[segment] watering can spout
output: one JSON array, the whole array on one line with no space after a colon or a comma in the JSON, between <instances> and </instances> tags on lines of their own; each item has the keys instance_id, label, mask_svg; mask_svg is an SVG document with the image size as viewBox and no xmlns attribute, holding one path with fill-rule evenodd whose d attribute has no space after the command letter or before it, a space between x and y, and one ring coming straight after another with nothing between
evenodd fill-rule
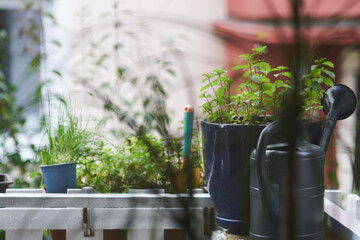
<instances>
[{"instance_id":1,"label":"watering can spout","mask_svg":"<svg viewBox=\"0 0 360 240\"><path fill-rule=\"evenodd\" d=\"M336 124L337 120L347 119L354 111L356 107L356 97L354 93L351 89L344 85L340 84L337 84L332 87L328 88L325 92L322 100L323 110L327 116L325 124L319 141L319 145L326 154L331 135Z\"/></svg>"}]
</instances>

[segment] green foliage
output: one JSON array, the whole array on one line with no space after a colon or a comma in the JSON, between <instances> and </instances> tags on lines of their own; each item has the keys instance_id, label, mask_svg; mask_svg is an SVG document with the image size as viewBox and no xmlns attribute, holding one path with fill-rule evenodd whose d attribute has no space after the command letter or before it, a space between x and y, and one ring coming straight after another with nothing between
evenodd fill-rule
<instances>
[{"instance_id":1,"label":"green foliage","mask_svg":"<svg viewBox=\"0 0 360 240\"><path fill-rule=\"evenodd\" d=\"M23 108L16 106L14 96L16 89L10 82L6 80L5 74L6 54L6 49L8 45L8 36L5 30L0 30L0 133L3 137L10 136L17 144L17 139L15 135L20 129L23 125L25 121L22 115Z\"/></svg>"},{"instance_id":2,"label":"green foliage","mask_svg":"<svg viewBox=\"0 0 360 240\"><path fill-rule=\"evenodd\" d=\"M318 59L320 60L315 60L313 64L310 69L310 73L303 76L304 87L301 92L301 94L304 100L304 117L311 119L314 115L315 111L323 108L321 104L321 99L325 91L324 92L323 86L334 86L333 79L335 79L335 74L327 68L335 68L332 62L328 61L324 58Z\"/></svg>"},{"instance_id":3,"label":"green foliage","mask_svg":"<svg viewBox=\"0 0 360 240\"><path fill-rule=\"evenodd\" d=\"M95 131L87 129L87 126L83 126L81 119L77 117L68 111L65 113L60 113L56 124L52 124L50 120L47 124L46 132L45 133L47 142L40 147L36 153L41 164L46 165L64 163L75 162L88 155L92 150L92 146L99 140L95 132Z\"/></svg>"},{"instance_id":4,"label":"green foliage","mask_svg":"<svg viewBox=\"0 0 360 240\"><path fill-rule=\"evenodd\" d=\"M169 174L167 169L170 164L175 161L174 159L180 157L181 149L181 145L178 138L165 139L156 137L149 134L139 137L131 137L118 147L109 148L103 143L97 146L97 151L79 160L77 172L78 180L80 185L84 185L93 186L96 191L107 193L108 192L125 192L131 188L163 188L169 190L170 186Z\"/></svg>"},{"instance_id":5,"label":"green foliage","mask_svg":"<svg viewBox=\"0 0 360 240\"><path fill-rule=\"evenodd\" d=\"M206 101L201 107L208 121L220 123L234 123L251 124L264 123L276 119L279 115L285 95L293 89L292 75L288 68L283 66L273 67L262 58L266 46L254 48L252 53L243 54L238 57L245 59L245 64L234 66L231 71L241 70L243 73L243 81L235 87L233 79L229 78L224 68L215 70L208 74L203 74L204 77L203 82L204 86L200 90L200 98L204 98ZM304 103L304 115L311 119L316 109L321 109L320 100L324 93L323 86L333 86L332 79L336 76L326 68L333 67L332 63L324 58L317 60L312 66L309 74L303 76L304 86L301 92ZM265 116L260 119L259 116Z\"/></svg>"},{"instance_id":6,"label":"green foliage","mask_svg":"<svg viewBox=\"0 0 360 240\"><path fill-rule=\"evenodd\" d=\"M13 176L13 183L10 187L18 188L25 187L31 187L36 186L39 181L40 183L40 178L36 178L34 182L29 182L27 179L29 169L36 167L37 164L29 159L23 159L20 153L24 146L19 144L19 138L18 134L22 132L25 122L23 115L24 107L17 105L15 99L16 87L6 78L5 67L7 63L6 52L8 48L8 33L4 30L0 29L0 146L2 150L2 156L0 164L1 172L11 174L13 170L17 172L16 177ZM14 149L6 144L10 142L14 143L13 144Z\"/></svg>"}]
</instances>

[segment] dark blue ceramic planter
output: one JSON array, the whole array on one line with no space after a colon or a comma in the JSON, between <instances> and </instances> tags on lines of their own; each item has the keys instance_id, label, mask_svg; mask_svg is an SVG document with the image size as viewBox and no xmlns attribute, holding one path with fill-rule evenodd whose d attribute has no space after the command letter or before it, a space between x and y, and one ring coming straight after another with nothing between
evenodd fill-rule
<instances>
[{"instance_id":1,"label":"dark blue ceramic planter","mask_svg":"<svg viewBox=\"0 0 360 240\"><path fill-rule=\"evenodd\" d=\"M43 173L43 177L47 193L66 193L68 188L76 188L77 184L76 179L76 162L72 163L58 164L53 165L41 166L41 169Z\"/></svg>"},{"instance_id":2,"label":"dark blue ceramic planter","mask_svg":"<svg viewBox=\"0 0 360 240\"><path fill-rule=\"evenodd\" d=\"M250 177L250 167L249 160L252 150L256 148L259 136L266 125L250 125L228 124L221 124L211 123L203 121L201 124L203 137L204 165L208 191L214 203L217 214L216 219L217 224L226 230L230 233L238 235L249 235L250 205L249 187ZM306 125L313 130L309 130L311 141L316 144L321 131L321 125L320 122Z\"/></svg>"},{"instance_id":3,"label":"dark blue ceramic planter","mask_svg":"<svg viewBox=\"0 0 360 240\"><path fill-rule=\"evenodd\" d=\"M216 221L219 226L225 229L230 233L238 235L249 235L249 216L250 212L249 183L250 176L249 157L251 152L256 146L258 138L265 125L249 125L223 124L218 124L206 122L202 122L203 144L204 152L205 172L208 190L210 195L213 200L217 214Z\"/></svg>"}]
</instances>

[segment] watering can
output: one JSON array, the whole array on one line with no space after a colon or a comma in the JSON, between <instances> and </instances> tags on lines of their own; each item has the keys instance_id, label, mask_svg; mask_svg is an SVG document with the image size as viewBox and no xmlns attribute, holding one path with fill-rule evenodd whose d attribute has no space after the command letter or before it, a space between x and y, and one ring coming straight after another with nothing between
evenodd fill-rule
<instances>
[{"instance_id":1,"label":"watering can","mask_svg":"<svg viewBox=\"0 0 360 240\"><path fill-rule=\"evenodd\" d=\"M292 213L295 218L295 239L308 240L323 240L323 216L324 208L323 204L324 190L324 170L325 156L329 141L337 120L345 119L351 115L355 109L356 105L356 98L352 90L345 86L340 84L327 89L322 100L323 109L327 117L318 145L311 144L307 132L299 119L296 123L300 129L295 146L291 151L287 143L280 143L268 145L272 136L279 134L282 130L282 122L279 120L268 125L261 133L258 142L257 147L252 153L250 157L250 167L251 171L250 182L250 199L251 205L250 210L251 214L250 223L250 240L280 239L281 235L280 229L282 224L286 226L283 221L282 217L284 214L282 206L288 204L287 197L288 182L287 179L292 178L294 185L290 187L294 195L294 208ZM287 175L287 164L290 159L296 168L294 176Z\"/></svg>"}]
</instances>

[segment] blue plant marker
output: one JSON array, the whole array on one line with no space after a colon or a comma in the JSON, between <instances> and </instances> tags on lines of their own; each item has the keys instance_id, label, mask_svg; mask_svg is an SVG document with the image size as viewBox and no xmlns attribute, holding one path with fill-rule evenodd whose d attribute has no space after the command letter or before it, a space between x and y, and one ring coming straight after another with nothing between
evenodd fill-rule
<instances>
[{"instance_id":1,"label":"blue plant marker","mask_svg":"<svg viewBox=\"0 0 360 240\"><path fill-rule=\"evenodd\" d=\"M193 126L194 114L194 110L192 106L188 105L186 105L184 111L184 147L183 158L185 159L189 159L190 157L191 148L191 144L193 132Z\"/></svg>"}]
</instances>

